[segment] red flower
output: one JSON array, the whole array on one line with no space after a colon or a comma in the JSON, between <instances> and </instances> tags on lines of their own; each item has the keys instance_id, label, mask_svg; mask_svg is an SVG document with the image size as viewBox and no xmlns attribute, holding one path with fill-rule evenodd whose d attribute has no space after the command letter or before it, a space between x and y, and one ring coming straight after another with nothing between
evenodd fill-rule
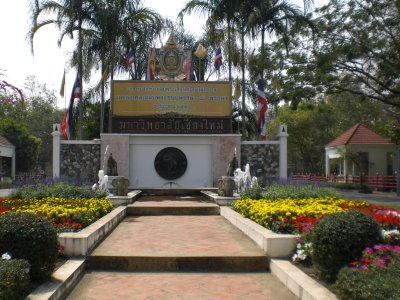
<instances>
[{"instance_id":1,"label":"red flower","mask_svg":"<svg viewBox=\"0 0 400 300\"><path fill-rule=\"evenodd\" d=\"M363 264L370 265L372 261L371 260L366 258L362 258L361 261Z\"/></svg>"}]
</instances>

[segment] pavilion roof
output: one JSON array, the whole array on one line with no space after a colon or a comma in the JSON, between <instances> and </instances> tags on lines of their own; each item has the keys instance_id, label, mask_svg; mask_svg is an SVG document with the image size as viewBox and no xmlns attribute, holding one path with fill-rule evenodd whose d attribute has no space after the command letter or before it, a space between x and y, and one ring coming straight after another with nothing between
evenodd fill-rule
<instances>
[{"instance_id":1,"label":"pavilion roof","mask_svg":"<svg viewBox=\"0 0 400 300\"><path fill-rule=\"evenodd\" d=\"M5 137L1 136L0 137L0 145L8 145L12 146L14 145L10 143Z\"/></svg>"},{"instance_id":2,"label":"pavilion roof","mask_svg":"<svg viewBox=\"0 0 400 300\"><path fill-rule=\"evenodd\" d=\"M388 139L370 129L362 124L358 123L352 127L336 138L327 144L326 147L335 147L341 145L392 145L393 143Z\"/></svg>"}]
</instances>

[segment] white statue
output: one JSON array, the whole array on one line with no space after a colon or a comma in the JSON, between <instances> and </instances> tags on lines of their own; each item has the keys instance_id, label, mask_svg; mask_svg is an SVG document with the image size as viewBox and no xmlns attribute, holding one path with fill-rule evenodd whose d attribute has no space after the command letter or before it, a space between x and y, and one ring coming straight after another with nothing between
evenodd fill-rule
<instances>
[{"instance_id":1,"label":"white statue","mask_svg":"<svg viewBox=\"0 0 400 300\"><path fill-rule=\"evenodd\" d=\"M237 168L234 172L234 180L237 188L237 192L239 192L243 189L244 183L244 178L245 172L244 172L239 168Z\"/></svg>"},{"instance_id":2,"label":"white statue","mask_svg":"<svg viewBox=\"0 0 400 300\"><path fill-rule=\"evenodd\" d=\"M243 171L239 168L237 168L234 172L234 180L237 187L237 191L240 192L247 189L251 188L257 182L257 178L255 177L251 177L250 168L249 164L245 164L245 171Z\"/></svg>"},{"instance_id":3,"label":"white statue","mask_svg":"<svg viewBox=\"0 0 400 300\"><path fill-rule=\"evenodd\" d=\"M253 188L256 183L257 185L258 180L256 176L253 176L251 180L251 188Z\"/></svg>"},{"instance_id":4,"label":"white statue","mask_svg":"<svg viewBox=\"0 0 400 300\"><path fill-rule=\"evenodd\" d=\"M99 179L98 184L98 189L101 191L106 192L107 190L108 175L104 175L104 171L103 170L99 170L98 175Z\"/></svg>"},{"instance_id":5,"label":"white statue","mask_svg":"<svg viewBox=\"0 0 400 300\"><path fill-rule=\"evenodd\" d=\"M246 164L245 168L244 177L243 184L244 182L244 188L247 189L251 187L251 177L250 168L249 164Z\"/></svg>"}]
</instances>

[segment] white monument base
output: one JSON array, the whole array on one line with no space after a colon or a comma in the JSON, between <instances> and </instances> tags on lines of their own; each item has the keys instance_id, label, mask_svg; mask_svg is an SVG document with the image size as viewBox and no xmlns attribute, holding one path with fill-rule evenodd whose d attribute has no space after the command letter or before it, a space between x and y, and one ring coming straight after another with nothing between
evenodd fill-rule
<instances>
[{"instance_id":1,"label":"white monument base","mask_svg":"<svg viewBox=\"0 0 400 300\"><path fill-rule=\"evenodd\" d=\"M129 134L101 134L101 153L105 153L105 148L109 145L109 152L111 152L118 165L118 175L128 177L130 184L130 189L147 188L190 188L213 187L217 186L217 181L224 175L226 175L228 165L234 154L235 148L240 154L241 136L236 134L206 135L151 135ZM179 149L185 154L187 161L187 169L181 177L171 180L161 177L157 172L154 165L157 154L166 147L174 147ZM103 161L104 157L100 159Z\"/></svg>"}]
</instances>

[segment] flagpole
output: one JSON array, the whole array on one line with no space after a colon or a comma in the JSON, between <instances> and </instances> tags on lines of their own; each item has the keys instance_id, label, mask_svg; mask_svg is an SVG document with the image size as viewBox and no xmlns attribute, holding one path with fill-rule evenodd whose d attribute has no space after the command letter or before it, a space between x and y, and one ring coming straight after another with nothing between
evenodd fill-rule
<instances>
[{"instance_id":1,"label":"flagpole","mask_svg":"<svg viewBox=\"0 0 400 300\"><path fill-rule=\"evenodd\" d=\"M201 81L201 58L199 58L199 81Z\"/></svg>"}]
</instances>

